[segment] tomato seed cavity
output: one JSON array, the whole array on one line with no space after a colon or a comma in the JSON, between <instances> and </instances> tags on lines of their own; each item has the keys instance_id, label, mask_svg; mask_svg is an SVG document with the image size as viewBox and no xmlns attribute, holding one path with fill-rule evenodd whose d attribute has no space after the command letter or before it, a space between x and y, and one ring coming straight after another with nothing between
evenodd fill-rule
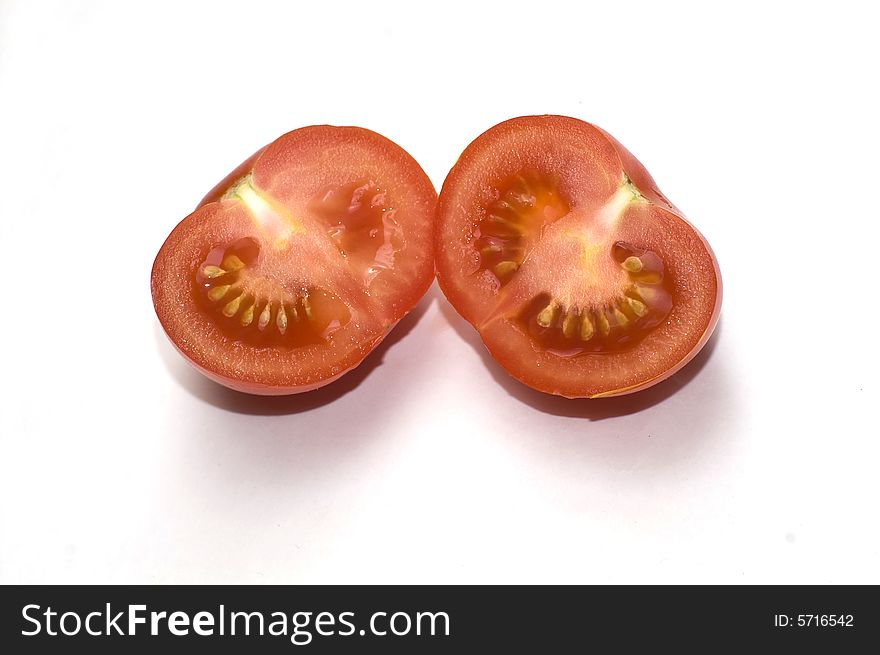
<instances>
[{"instance_id":1,"label":"tomato seed cavity","mask_svg":"<svg viewBox=\"0 0 880 655\"><path fill-rule=\"evenodd\" d=\"M553 222L569 212L569 206L559 194L553 181L544 175L533 171L522 171L493 185L498 197L485 209L485 215L479 223L474 246L480 253L480 270L490 270L502 286L508 283L525 259L531 241L539 236L543 226Z\"/></svg>"},{"instance_id":2,"label":"tomato seed cavity","mask_svg":"<svg viewBox=\"0 0 880 655\"><path fill-rule=\"evenodd\" d=\"M328 233L350 265L360 272L367 286L383 271L393 269L397 252L403 247L402 230L396 216L397 212L384 189L372 180L359 180L348 184L325 189L314 197L308 205L309 210L327 226Z\"/></svg>"},{"instance_id":3,"label":"tomato seed cavity","mask_svg":"<svg viewBox=\"0 0 880 655\"><path fill-rule=\"evenodd\" d=\"M259 346L284 346L292 348L327 342L329 336L350 321L351 315L345 304L333 294L319 287L305 288L293 293L263 276L251 275L247 269L257 261L260 249L255 239L247 238L212 249L197 270L195 275L196 295L207 316L230 338Z\"/></svg>"},{"instance_id":4,"label":"tomato seed cavity","mask_svg":"<svg viewBox=\"0 0 880 655\"><path fill-rule=\"evenodd\" d=\"M588 353L593 354L617 352L632 347L666 319L672 307L671 281L665 272L663 262L656 253L621 242L616 242L609 253L627 274L628 283L615 300L598 306L587 305L566 307L549 293L540 294L527 303L516 317L516 321L531 337L536 346L561 356L570 357Z\"/></svg>"}]
</instances>

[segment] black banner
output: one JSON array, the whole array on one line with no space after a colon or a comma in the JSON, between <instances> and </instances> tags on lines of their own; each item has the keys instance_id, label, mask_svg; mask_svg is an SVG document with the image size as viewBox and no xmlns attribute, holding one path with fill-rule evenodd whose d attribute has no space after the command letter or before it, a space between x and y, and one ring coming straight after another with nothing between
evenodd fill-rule
<instances>
[{"instance_id":1,"label":"black banner","mask_svg":"<svg viewBox=\"0 0 880 655\"><path fill-rule=\"evenodd\" d=\"M478 647L529 652L589 651L610 646L625 653L637 649L711 652L718 648L827 648L831 653L878 644L880 607L875 587L414 587L247 587L213 586L197 587L11 586L3 590L0 643L6 653L59 653L78 648L90 653L153 652L343 653L348 652L418 653L457 652Z\"/></svg>"}]
</instances>

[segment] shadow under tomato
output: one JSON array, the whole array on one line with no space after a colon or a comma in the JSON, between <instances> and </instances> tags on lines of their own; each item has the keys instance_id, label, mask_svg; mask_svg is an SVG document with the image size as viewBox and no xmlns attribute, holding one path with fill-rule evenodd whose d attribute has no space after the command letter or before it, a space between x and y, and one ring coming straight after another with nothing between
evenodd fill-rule
<instances>
[{"instance_id":1,"label":"shadow under tomato","mask_svg":"<svg viewBox=\"0 0 880 655\"><path fill-rule=\"evenodd\" d=\"M496 362L483 343L476 329L461 317L447 301L441 300L440 305L441 311L460 337L476 351L495 380L515 399L542 412L555 415L597 421L637 413L662 402L691 382L709 361L719 340L722 324L720 319L713 335L697 356L675 375L643 391L619 397L592 399L570 399L537 391L518 381Z\"/></svg>"},{"instance_id":2,"label":"shadow under tomato","mask_svg":"<svg viewBox=\"0 0 880 655\"><path fill-rule=\"evenodd\" d=\"M230 389L208 379L188 364L172 345L158 323L155 330L157 345L165 366L178 383L194 396L207 403L232 412L255 415L275 415L294 414L311 410L333 402L358 387L383 360L385 353L412 330L427 310L436 295L430 291L420 301L395 327L377 347L357 367L330 384L312 391L288 396L263 396L247 394Z\"/></svg>"}]
</instances>

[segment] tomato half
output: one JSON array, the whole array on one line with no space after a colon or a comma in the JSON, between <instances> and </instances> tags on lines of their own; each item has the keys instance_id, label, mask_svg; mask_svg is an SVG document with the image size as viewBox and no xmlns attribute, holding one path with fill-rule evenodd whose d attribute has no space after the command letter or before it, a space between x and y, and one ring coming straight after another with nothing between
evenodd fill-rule
<instances>
[{"instance_id":1,"label":"tomato half","mask_svg":"<svg viewBox=\"0 0 880 655\"><path fill-rule=\"evenodd\" d=\"M718 320L721 302L721 278L717 262L706 240L658 190L654 180L629 151L599 127L562 115L513 118L488 130L467 147L445 180L439 200L435 250L439 285L456 310L477 329L493 357L514 377L537 390L569 397L595 397L619 395L644 389L673 374L693 358L709 338Z\"/></svg>"},{"instance_id":2,"label":"tomato half","mask_svg":"<svg viewBox=\"0 0 880 655\"><path fill-rule=\"evenodd\" d=\"M256 394L281 395L311 390L328 383L358 365L425 293L433 280L432 225L437 197L431 182L414 159L393 142L373 132L357 127L311 126L287 133L249 158L208 194L199 207L174 228L156 256L151 279L153 301L160 323L175 346L193 365L212 379L234 389Z\"/></svg>"}]
</instances>

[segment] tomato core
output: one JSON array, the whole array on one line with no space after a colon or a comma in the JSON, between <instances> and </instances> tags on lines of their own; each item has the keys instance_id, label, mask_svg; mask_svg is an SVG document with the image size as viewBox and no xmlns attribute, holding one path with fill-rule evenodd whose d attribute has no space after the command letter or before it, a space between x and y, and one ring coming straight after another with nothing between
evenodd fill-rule
<instances>
[{"instance_id":1,"label":"tomato core","mask_svg":"<svg viewBox=\"0 0 880 655\"><path fill-rule=\"evenodd\" d=\"M492 186L492 200L486 207L474 234L473 246L480 254L479 272L490 270L498 282L498 305L481 325L503 318L511 319L529 335L536 347L564 357L617 352L632 347L665 319L672 307L671 281L659 256L654 252L611 239L614 225L632 204L642 202L643 198L626 176L622 179L617 193L595 214L573 213L551 176L534 171L523 171ZM516 280L521 275L539 282L524 299ZM567 272L562 277L558 273L559 268Z\"/></svg>"},{"instance_id":2,"label":"tomato core","mask_svg":"<svg viewBox=\"0 0 880 655\"><path fill-rule=\"evenodd\" d=\"M665 273L662 260L652 252L617 241L609 251L599 255L615 259L625 276L626 282L621 293L613 301L593 305L587 297L576 305L564 305L548 293L542 293L526 304L516 317L518 325L528 333L536 346L559 356L570 357L588 353L595 354L619 352L634 346L665 320L672 308L671 280Z\"/></svg>"}]
</instances>

